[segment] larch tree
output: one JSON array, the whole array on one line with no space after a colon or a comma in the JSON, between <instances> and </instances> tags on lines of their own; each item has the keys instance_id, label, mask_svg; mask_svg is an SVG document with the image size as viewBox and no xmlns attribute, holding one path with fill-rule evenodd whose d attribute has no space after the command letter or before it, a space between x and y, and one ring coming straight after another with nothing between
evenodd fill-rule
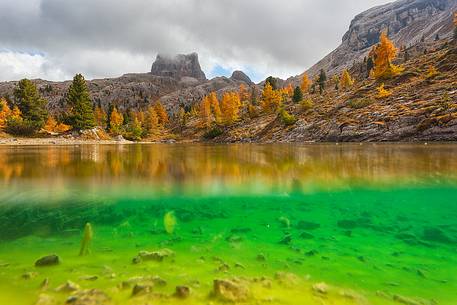
<instances>
[{"instance_id":1,"label":"larch tree","mask_svg":"<svg viewBox=\"0 0 457 305\"><path fill-rule=\"evenodd\" d=\"M222 120L225 125L230 125L237 121L239 117L239 113L241 105L241 103L238 94L233 92L225 92L222 98L221 105Z\"/></svg>"},{"instance_id":2,"label":"larch tree","mask_svg":"<svg viewBox=\"0 0 457 305\"><path fill-rule=\"evenodd\" d=\"M159 122L159 126L160 125L164 127L169 121L169 117L167 112L164 107L161 103L160 101L157 101L154 106L154 109L158 117Z\"/></svg>"},{"instance_id":3,"label":"larch tree","mask_svg":"<svg viewBox=\"0 0 457 305\"><path fill-rule=\"evenodd\" d=\"M124 122L124 118L122 114L123 113L118 112L117 108L115 107L114 106L111 112L109 120L110 124L110 132L116 134L120 134L121 132L121 128Z\"/></svg>"},{"instance_id":4,"label":"larch tree","mask_svg":"<svg viewBox=\"0 0 457 305\"><path fill-rule=\"evenodd\" d=\"M93 109L93 105L90 96L85 79L81 74L76 74L73 79L73 81L68 90L66 96L66 103L71 107L70 114L68 120L71 126L76 130L80 130L89 129L95 127L96 123Z\"/></svg>"},{"instance_id":5,"label":"larch tree","mask_svg":"<svg viewBox=\"0 0 457 305\"><path fill-rule=\"evenodd\" d=\"M388 79L398 75L404 70L401 66L397 66L392 63L392 61L396 56L398 51L393 43L387 36L386 32L383 32L380 37L380 43L373 47L370 53L370 57L372 57L374 62L374 67L372 71L373 76L377 79Z\"/></svg>"},{"instance_id":6,"label":"larch tree","mask_svg":"<svg viewBox=\"0 0 457 305\"><path fill-rule=\"evenodd\" d=\"M44 125L46 121L48 114L46 109L47 101L41 97L34 83L27 79L22 79L18 84L14 91L14 103L18 108L22 115L22 130L26 133L32 133L37 131L41 129Z\"/></svg>"},{"instance_id":7,"label":"larch tree","mask_svg":"<svg viewBox=\"0 0 457 305\"><path fill-rule=\"evenodd\" d=\"M199 109L200 119L201 126L209 129L212 125L212 119L211 102L208 96L204 96L201 101Z\"/></svg>"},{"instance_id":8,"label":"larch tree","mask_svg":"<svg viewBox=\"0 0 457 305\"><path fill-rule=\"evenodd\" d=\"M0 98L0 129L2 129L6 127L7 121L11 113L11 110L7 103L6 99L2 98L1 100Z\"/></svg>"},{"instance_id":9,"label":"larch tree","mask_svg":"<svg viewBox=\"0 0 457 305\"><path fill-rule=\"evenodd\" d=\"M303 93L308 93L309 91L310 83L311 83L307 74L305 73L304 72L300 86L301 89Z\"/></svg>"},{"instance_id":10,"label":"larch tree","mask_svg":"<svg viewBox=\"0 0 457 305\"><path fill-rule=\"evenodd\" d=\"M107 119L108 117L106 113L103 108L99 105L95 108L95 109L94 113L96 125L101 127L105 128L107 124Z\"/></svg>"},{"instance_id":11,"label":"larch tree","mask_svg":"<svg viewBox=\"0 0 457 305\"><path fill-rule=\"evenodd\" d=\"M220 104L216 93L215 92L211 92L208 98L209 98L210 103L211 107L211 111L214 117L214 119L218 125L221 121L222 113L221 114Z\"/></svg>"},{"instance_id":12,"label":"larch tree","mask_svg":"<svg viewBox=\"0 0 457 305\"><path fill-rule=\"evenodd\" d=\"M157 129L159 124L159 119L155 110L153 106L149 106L146 111L145 118L144 126L147 134L152 136Z\"/></svg>"},{"instance_id":13,"label":"larch tree","mask_svg":"<svg viewBox=\"0 0 457 305\"><path fill-rule=\"evenodd\" d=\"M265 112L272 112L277 110L280 106L282 98L278 91L277 90L273 90L273 88L270 84L270 82L266 82L262 94L262 108L263 108Z\"/></svg>"},{"instance_id":14,"label":"larch tree","mask_svg":"<svg viewBox=\"0 0 457 305\"><path fill-rule=\"evenodd\" d=\"M239 89L239 98L241 102L248 101L249 99L249 94L247 88L245 84L240 84Z\"/></svg>"},{"instance_id":15,"label":"larch tree","mask_svg":"<svg viewBox=\"0 0 457 305\"><path fill-rule=\"evenodd\" d=\"M344 69L342 73L339 81L341 89L345 89L349 88L353 86L354 82L348 70L346 69Z\"/></svg>"}]
</instances>

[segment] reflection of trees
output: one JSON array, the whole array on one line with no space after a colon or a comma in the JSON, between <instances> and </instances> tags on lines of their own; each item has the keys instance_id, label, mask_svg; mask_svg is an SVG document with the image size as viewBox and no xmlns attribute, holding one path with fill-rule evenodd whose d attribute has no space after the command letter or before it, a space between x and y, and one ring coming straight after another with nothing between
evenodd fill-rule
<instances>
[{"instance_id":1,"label":"reflection of trees","mask_svg":"<svg viewBox=\"0 0 457 305\"><path fill-rule=\"evenodd\" d=\"M457 168L457 147L450 145L425 146L417 145L333 145L326 145L135 145L117 146L99 145L86 145L70 147L0 147L0 181L6 183L19 178L34 179L52 182L68 179L105 183L132 181L141 181L154 185L178 187L188 185L202 188L216 181L224 184L245 185L255 180L270 186L283 186L296 179L303 183L310 182L318 184L349 184L354 181L364 183L374 183L400 180L456 178Z\"/></svg>"}]
</instances>

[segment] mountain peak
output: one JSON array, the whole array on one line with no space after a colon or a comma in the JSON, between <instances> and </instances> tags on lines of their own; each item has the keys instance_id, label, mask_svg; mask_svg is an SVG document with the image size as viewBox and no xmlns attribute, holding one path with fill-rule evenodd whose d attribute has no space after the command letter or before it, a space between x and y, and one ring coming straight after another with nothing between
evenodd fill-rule
<instances>
[{"instance_id":1,"label":"mountain peak","mask_svg":"<svg viewBox=\"0 0 457 305\"><path fill-rule=\"evenodd\" d=\"M158 76L170 77L178 80L184 77L191 77L202 81L206 80L206 77L200 66L197 52L190 54L180 54L171 56L163 54L158 54L152 66L151 70L151 74Z\"/></svg>"}]
</instances>

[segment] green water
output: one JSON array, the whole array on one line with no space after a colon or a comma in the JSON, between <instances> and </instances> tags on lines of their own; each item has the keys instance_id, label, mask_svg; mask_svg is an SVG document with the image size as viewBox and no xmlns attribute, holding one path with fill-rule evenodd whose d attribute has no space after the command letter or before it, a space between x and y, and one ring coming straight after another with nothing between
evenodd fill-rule
<instances>
[{"instance_id":1,"label":"green water","mask_svg":"<svg viewBox=\"0 0 457 305\"><path fill-rule=\"evenodd\" d=\"M167 145L0 147L0 304L22 305L31 304L223 304L224 297L213 293L215 279L230 280L247 291L246 297L235 301L246 304L435 304L456 305L457 298L457 145L384 145L328 145ZM155 251L167 248L175 254L160 261L131 262L142 251ZM79 256L80 244L86 222L92 223L93 235L88 256ZM50 254L57 254L61 261L57 266L35 267L35 260ZM74 297L93 288L102 291L106 298L96 303L92 300ZM180 284L190 288L190 296L183 300L172 295ZM163 216L170 212L175 215L176 225L167 233ZM150 292L132 296L134 284L153 286ZM57 291L68 279L78 285L78 291ZM316 288L317 283L325 283L325 292ZM164 281L160 285L153 275Z\"/></svg>"}]
</instances>

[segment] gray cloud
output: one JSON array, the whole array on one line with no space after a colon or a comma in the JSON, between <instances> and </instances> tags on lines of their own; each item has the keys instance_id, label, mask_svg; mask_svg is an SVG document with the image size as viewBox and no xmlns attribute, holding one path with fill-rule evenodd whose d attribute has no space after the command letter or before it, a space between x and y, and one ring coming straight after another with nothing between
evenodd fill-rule
<instances>
[{"instance_id":1,"label":"gray cloud","mask_svg":"<svg viewBox=\"0 0 457 305\"><path fill-rule=\"evenodd\" d=\"M289 0L281 2L270 0L128 0L68 0L0 0L0 68L0 79L20 78L22 72L24 76L56 79L67 78L78 72L82 72L89 78L117 76L129 72L146 72L157 53L179 53L198 52L205 72L210 75L216 65L226 69L248 69L257 80L269 74L285 77L300 73L321 58L338 45L352 18L358 13L373 6L389 2L385 0Z\"/></svg>"}]
</instances>

